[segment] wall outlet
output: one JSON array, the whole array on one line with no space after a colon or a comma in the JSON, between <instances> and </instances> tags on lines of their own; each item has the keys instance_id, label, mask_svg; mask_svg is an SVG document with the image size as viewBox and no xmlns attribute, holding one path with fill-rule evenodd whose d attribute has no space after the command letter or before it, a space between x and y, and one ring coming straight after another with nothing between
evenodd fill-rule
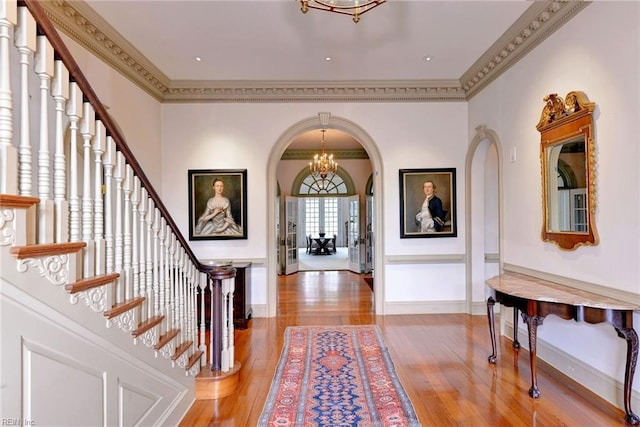
<instances>
[{"instance_id":1,"label":"wall outlet","mask_svg":"<svg viewBox=\"0 0 640 427\"><path fill-rule=\"evenodd\" d=\"M509 158L510 162L514 162L517 160L517 156L516 147L511 147L509 154Z\"/></svg>"}]
</instances>

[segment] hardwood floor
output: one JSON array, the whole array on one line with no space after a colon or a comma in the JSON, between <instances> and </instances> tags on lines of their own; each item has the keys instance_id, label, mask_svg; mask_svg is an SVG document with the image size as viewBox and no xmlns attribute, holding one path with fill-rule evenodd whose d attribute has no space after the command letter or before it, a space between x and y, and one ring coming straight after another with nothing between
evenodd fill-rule
<instances>
[{"instance_id":1,"label":"hardwood floor","mask_svg":"<svg viewBox=\"0 0 640 427\"><path fill-rule=\"evenodd\" d=\"M523 350L515 354L508 339L500 338L497 365L490 365L487 361L491 348L486 316L474 316L463 314L443 314L375 316L373 312L373 294L361 276L346 271L332 272L306 272L280 277L278 283L278 317L252 319L247 330L236 330L235 356L242 365L239 389L231 396L216 400L196 401L183 420L180 426L256 426L261 413L282 348L284 329L290 325L377 324L381 328L399 377L413 404L422 426L604 426L625 425L623 411L612 406L543 363L538 362L538 383L542 396L537 400L528 396L530 384L528 353Z\"/></svg>"}]
</instances>

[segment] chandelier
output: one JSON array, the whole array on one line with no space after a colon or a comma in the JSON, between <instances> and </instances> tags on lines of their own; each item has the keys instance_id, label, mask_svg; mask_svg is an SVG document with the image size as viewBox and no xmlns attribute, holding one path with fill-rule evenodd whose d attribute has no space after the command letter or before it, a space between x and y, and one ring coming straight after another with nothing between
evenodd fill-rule
<instances>
[{"instance_id":1,"label":"chandelier","mask_svg":"<svg viewBox=\"0 0 640 427\"><path fill-rule=\"evenodd\" d=\"M325 135L326 129L322 129L322 154L315 154L312 161L309 164L311 174L319 177L324 180L328 175L330 173L335 174L337 171L338 165L333 158L333 154L329 155L325 154Z\"/></svg>"},{"instance_id":2,"label":"chandelier","mask_svg":"<svg viewBox=\"0 0 640 427\"><path fill-rule=\"evenodd\" d=\"M385 0L295 0L300 3L302 13L307 13L308 9L315 9L353 16L353 22L358 23L361 15L387 1Z\"/></svg>"}]
</instances>

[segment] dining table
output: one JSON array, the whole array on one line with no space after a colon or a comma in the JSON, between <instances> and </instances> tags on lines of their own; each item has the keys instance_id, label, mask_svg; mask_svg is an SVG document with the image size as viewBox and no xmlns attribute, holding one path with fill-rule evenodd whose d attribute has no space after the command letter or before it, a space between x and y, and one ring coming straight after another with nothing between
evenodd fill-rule
<instances>
[{"instance_id":1,"label":"dining table","mask_svg":"<svg viewBox=\"0 0 640 427\"><path fill-rule=\"evenodd\" d=\"M334 238L322 237L312 238L316 242L317 246L311 254L318 255L330 255L333 253L330 248L329 245L330 242L334 241Z\"/></svg>"}]
</instances>

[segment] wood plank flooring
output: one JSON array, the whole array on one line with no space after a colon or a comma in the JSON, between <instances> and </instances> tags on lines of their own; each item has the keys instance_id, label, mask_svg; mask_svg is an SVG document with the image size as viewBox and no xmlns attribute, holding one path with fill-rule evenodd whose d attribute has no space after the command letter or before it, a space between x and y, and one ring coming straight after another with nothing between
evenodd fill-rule
<instances>
[{"instance_id":1,"label":"wood plank flooring","mask_svg":"<svg viewBox=\"0 0 640 427\"><path fill-rule=\"evenodd\" d=\"M305 272L280 277L278 283L278 317L252 319L247 330L236 330L236 360L242 364L239 389L232 395L221 399L195 402L182 421L181 426L256 426L269 390L282 347L285 327L292 325L375 324L381 328L399 377L413 404L422 426L624 426L624 412L612 406L543 363L538 362L538 385L542 394L539 399L529 398L530 374L527 351L522 350L515 354L508 339L500 338L497 365L490 365L487 361L491 348L486 316L449 314L374 316L373 311L373 293L360 275L344 271L318 272Z\"/></svg>"}]
</instances>

